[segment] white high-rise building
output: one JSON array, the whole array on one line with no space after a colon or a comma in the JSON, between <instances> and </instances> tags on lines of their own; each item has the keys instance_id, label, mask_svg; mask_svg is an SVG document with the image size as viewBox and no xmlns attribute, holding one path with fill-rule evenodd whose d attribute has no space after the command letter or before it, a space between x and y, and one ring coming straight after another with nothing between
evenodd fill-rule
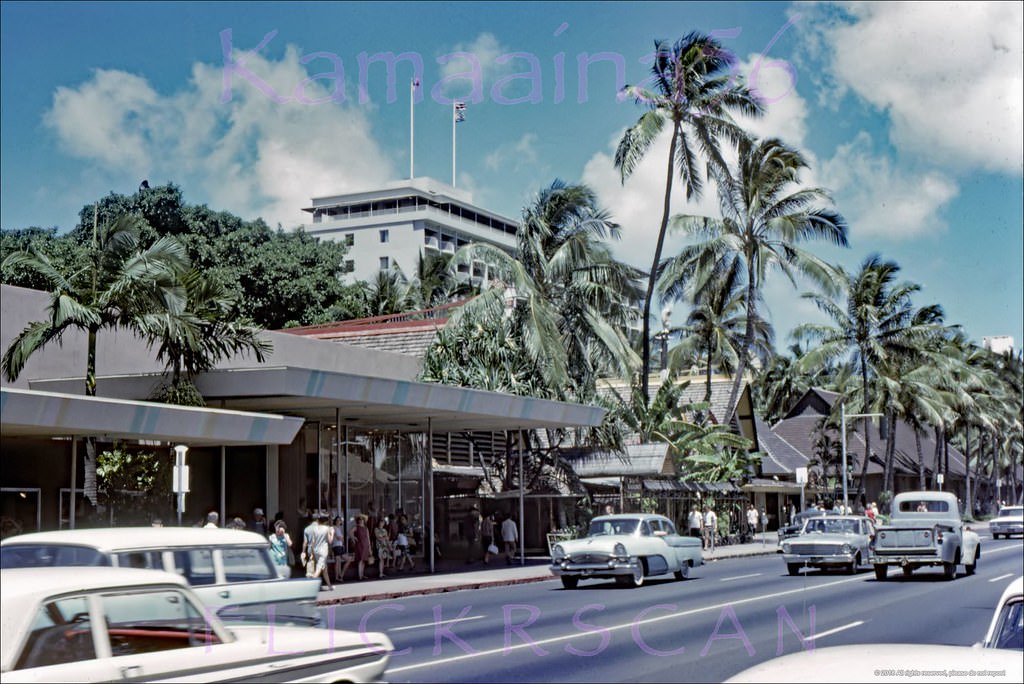
<instances>
[{"instance_id":1,"label":"white high-rise building","mask_svg":"<svg viewBox=\"0 0 1024 684\"><path fill-rule=\"evenodd\" d=\"M312 215L312 224L304 226L308 234L321 238L342 241L349 246L346 270L356 280L373 281L378 273L398 265L407 277L413 277L420 254L441 253L451 254L466 244L484 242L511 252L515 247L518 222L474 205L471 194L431 178L422 177L389 183L370 190L312 198L312 205L302 209ZM488 277L487 265L481 261L460 266L460 274L477 284Z\"/></svg>"}]
</instances>

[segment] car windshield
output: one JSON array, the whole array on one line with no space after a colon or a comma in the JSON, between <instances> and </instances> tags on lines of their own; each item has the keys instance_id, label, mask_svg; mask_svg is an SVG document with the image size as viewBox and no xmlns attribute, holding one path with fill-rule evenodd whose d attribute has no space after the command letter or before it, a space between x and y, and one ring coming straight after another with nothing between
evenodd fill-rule
<instances>
[{"instance_id":1,"label":"car windshield","mask_svg":"<svg viewBox=\"0 0 1024 684\"><path fill-rule=\"evenodd\" d=\"M587 536L618 535L632 535L636 530L639 523L638 519L596 519L591 522Z\"/></svg>"},{"instance_id":2,"label":"car windshield","mask_svg":"<svg viewBox=\"0 0 1024 684\"><path fill-rule=\"evenodd\" d=\"M1020 517L1024 516L1024 507L1018 506L1013 507L1004 507L999 510L998 517Z\"/></svg>"},{"instance_id":3,"label":"car windshield","mask_svg":"<svg viewBox=\"0 0 1024 684\"><path fill-rule=\"evenodd\" d=\"M855 520L822 518L815 518L807 521L803 532L810 533L845 534L853 534L857 532L857 523Z\"/></svg>"}]
</instances>

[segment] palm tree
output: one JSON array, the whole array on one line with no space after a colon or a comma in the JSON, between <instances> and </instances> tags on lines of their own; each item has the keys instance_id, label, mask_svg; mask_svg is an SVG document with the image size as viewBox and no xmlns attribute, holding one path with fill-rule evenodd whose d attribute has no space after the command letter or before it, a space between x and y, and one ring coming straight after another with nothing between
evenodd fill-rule
<instances>
[{"instance_id":1,"label":"palm tree","mask_svg":"<svg viewBox=\"0 0 1024 684\"><path fill-rule=\"evenodd\" d=\"M171 376L169 384L160 390L157 398L173 403L203 405L202 397L191 383L196 374L210 370L218 362L234 355L252 353L258 362L262 362L273 347L269 341L260 337L258 329L240 318L238 303L222 283L206 277L198 271L192 270L180 277L186 296L184 307L181 311L162 310L144 314L140 317L139 324L151 348L156 346L158 360L165 361Z\"/></svg>"},{"instance_id":2,"label":"palm tree","mask_svg":"<svg viewBox=\"0 0 1024 684\"><path fill-rule=\"evenodd\" d=\"M849 274L840 269L841 277L838 282L845 301L833 299L822 293L806 293L804 297L812 300L833 321L832 325L806 324L799 326L793 333L799 339L819 340L820 344L806 353L800 361L801 368L813 368L829 361L848 357L859 374L859 397L845 397L859 399L862 414L885 408L884 402L879 402L872 392L872 383L901 357L911 357L919 351L917 345L935 335L941 329L934 321L934 311L914 309L911 298L921 287L910 283L896 284L895 279L900 269L896 262L882 260L878 255L871 255L865 260L856 274ZM863 497L867 470L871 455L871 434L865 416L864 423L865 455L863 459L860 481L855 500Z\"/></svg>"},{"instance_id":3,"label":"palm tree","mask_svg":"<svg viewBox=\"0 0 1024 684\"><path fill-rule=\"evenodd\" d=\"M744 134L731 118L730 112L739 112L749 116L758 116L763 112L761 102L730 72L734 61L732 56L715 38L693 32L672 44L660 40L655 42L655 57L651 68L653 87L628 86L624 92L647 110L625 133L619 143L614 162L624 183L664 129L670 125L671 131L662 215L643 305L642 324L642 389L646 398L648 390L650 363L650 311L670 214L672 188L677 171L683 183L687 200L700 197L703 185L699 169L698 153L715 167L725 167L719 148L719 140L738 141Z\"/></svg>"},{"instance_id":4,"label":"palm tree","mask_svg":"<svg viewBox=\"0 0 1024 684\"><path fill-rule=\"evenodd\" d=\"M49 286L51 299L46 320L33 322L14 339L2 358L2 370L9 381L16 380L33 354L54 341L60 342L68 330L81 330L87 333L87 355L85 373L85 395L96 396L96 352L99 332L121 328L139 330L142 316L157 310L178 312L183 310L185 297L177 278L187 267L186 249L173 237L162 237L147 248L138 243L142 220L132 215L123 215L111 223L100 226L95 216L92 238L85 261L67 275L54 267L47 257L34 250L15 252L4 259L5 268L19 267L36 272ZM88 500L96 505L96 455L94 438L87 438L83 487Z\"/></svg>"},{"instance_id":5,"label":"palm tree","mask_svg":"<svg viewBox=\"0 0 1024 684\"><path fill-rule=\"evenodd\" d=\"M702 291L694 294L693 306L681 331L684 336L682 342L671 350L669 357L672 367L681 368L687 360L703 358L705 365L705 401L711 400L712 370L715 365L724 373L732 373L736 370L746 324L745 318L747 309L745 302L747 291L743 281L743 271L741 261L733 259L726 267L725 271L706 284ZM771 325L760 317L755 324L755 344L756 354L764 363L770 357L774 334ZM683 288L669 288L665 291L668 296L682 298Z\"/></svg>"},{"instance_id":6,"label":"palm tree","mask_svg":"<svg viewBox=\"0 0 1024 684\"><path fill-rule=\"evenodd\" d=\"M598 376L611 371L627 377L635 367L635 357L624 333L630 324L637 293L634 270L614 260L605 239L619 237L619 228L605 211L597 207L595 193L584 185L566 184L557 180L543 190L524 211L514 256L490 245L479 243L464 246L454 256L451 269L478 259L491 265L490 272L500 279L488 284L482 295L469 302L452 316L448 325L463 325L463 319L490 308L492 322L498 317L509 318L522 353L531 361L549 398L581 398L593 395Z\"/></svg>"},{"instance_id":7,"label":"palm tree","mask_svg":"<svg viewBox=\"0 0 1024 684\"><path fill-rule=\"evenodd\" d=\"M839 246L847 246L847 226L842 216L831 210L814 207L816 203L829 200L827 192L821 188L791 189L799 180L799 173L808 166L803 156L777 139L758 141L745 137L738 143L738 161L736 171L715 164L709 168L718 184L721 218L676 216L673 225L697 241L666 262L660 282L662 290L685 288L691 292L699 292L731 262L738 261L744 267L747 292L745 297L746 313L745 330L725 417L728 421L735 410L747 365L755 342L761 289L770 270L776 267L795 285L795 274L799 272L830 292L837 274L832 267L798 245L802 242L821 238Z\"/></svg>"},{"instance_id":8,"label":"palm tree","mask_svg":"<svg viewBox=\"0 0 1024 684\"><path fill-rule=\"evenodd\" d=\"M466 282L460 282L452 273L450 267L452 254L421 254L417 262L417 268L409 287L409 293L415 306L420 309L430 309L469 296L474 289Z\"/></svg>"}]
</instances>

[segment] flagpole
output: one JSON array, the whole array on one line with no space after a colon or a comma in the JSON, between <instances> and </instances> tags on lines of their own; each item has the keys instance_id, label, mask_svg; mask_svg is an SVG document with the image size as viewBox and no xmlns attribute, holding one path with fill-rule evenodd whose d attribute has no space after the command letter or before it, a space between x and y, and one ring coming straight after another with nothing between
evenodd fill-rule
<instances>
[{"instance_id":1,"label":"flagpole","mask_svg":"<svg viewBox=\"0 0 1024 684\"><path fill-rule=\"evenodd\" d=\"M410 167L409 176L410 180L414 178L414 103L415 91L418 84L416 79L413 79L410 83Z\"/></svg>"},{"instance_id":2,"label":"flagpole","mask_svg":"<svg viewBox=\"0 0 1024 684\"><path fill-rule=\"evenodd\" d=\"M453 101L452 106L451 126L452 124L452 187L456 187L456 103Z\"/></svg>"}]
</instances>

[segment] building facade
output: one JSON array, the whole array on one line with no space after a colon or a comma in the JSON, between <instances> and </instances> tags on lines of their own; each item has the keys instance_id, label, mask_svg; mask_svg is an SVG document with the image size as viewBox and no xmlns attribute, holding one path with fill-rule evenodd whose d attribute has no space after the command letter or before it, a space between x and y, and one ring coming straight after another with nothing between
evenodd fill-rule
<instances>
[{"instance_id":1,"label":"building facade","mask_svg":"<svg viewBox=\"0 0 1024 684\"><path fill-rule=\"evenodd\" d=\"M423 177L389 183L372 190L312 198L312 205L302 209L312 215L312 223L305 226L306 232L316 237L344 242L349 248L346 269L355 280L372 281L380 271L387 271L397 266L408 276L415 273L420 255L453 254L459 248L472 243L485 243L510 252L515 248L518 225L516 221L474 205L470 193L430 178ZM488 266L483 262L460 265L459 276L476 284L488 279Z\"/></svg>"}]
</instances>

